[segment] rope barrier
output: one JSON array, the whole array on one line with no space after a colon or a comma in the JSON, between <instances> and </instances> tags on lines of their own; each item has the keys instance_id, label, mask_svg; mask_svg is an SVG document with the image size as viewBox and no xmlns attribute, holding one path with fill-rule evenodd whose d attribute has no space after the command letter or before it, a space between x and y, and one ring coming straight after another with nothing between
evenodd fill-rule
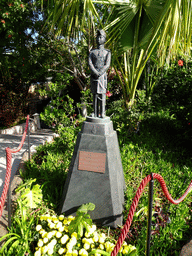
<instances>
[{"instance_id":1,"label":"rope barrier","mask_svg":"<svg viewBox=\"0 0 192 256\"><path fill-rule=\"evenodd\" d=\"M116 256L122 245L128 232L132 222L134 213L138 204L140 197L144 189L147 184L152 178L152 176L150 175L146 176L141 182L133 201L131 206L129 212L126 222L122 230L115 247L111 254L111 256ZM169 193L164 180L162 176L158 174L154 173L153 174L153 179L157 179L160 183L162 189L167 199L173 204L178 204L184 200L184 199L192 189L192 180L188 187L184 194L178 199L176 200L173 199Z\"/></svg>"},{"instance_id":2,"label":"rope barrier","mask_svg":"<svg viewBox=\"0 0 192 256\"><path fill-rule=\"evenodd\" d=\"M0 218L1 218L3 210L3 209L7 195L8 189L9 189L11 173L12 161L12 154L10 153L16 153L20 151L24 143L26 136L28 128L29 116L28 114L27 118L24 132L20 144L17 149L11 149L8 147L4 150L6 150L6 160L7 166L6 171L5 182L1 198L0 199Z\"/></svg>"}]
</instances>

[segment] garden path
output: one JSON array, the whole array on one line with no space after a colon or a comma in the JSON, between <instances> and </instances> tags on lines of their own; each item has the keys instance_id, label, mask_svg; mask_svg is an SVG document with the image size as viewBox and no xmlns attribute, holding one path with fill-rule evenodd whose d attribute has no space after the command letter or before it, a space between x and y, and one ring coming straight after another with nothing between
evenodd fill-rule
<instances>
[{"instance_id":1,"label":"garden path","mask_svg":"<svg viewBox=\"0 0 192 256\"><path fill-rule=\"evenodd\" d=\"M12 149L16 149L19 145L22 138L22 135L14 134L0 134L0 196L1 196L3 189L6 171L6 153L5 148L8 147ZM12 154L12 163L11 184L11 190L13 195L13 191L19 182L20 178L17 172L21 167L23 162L27 160L28 158L28 151L27 153L28 145L28 138L26 137L24 144L22 148L18 153ZM46 140L47 141L51 141L56 135L51 130L45 129L41 129L34 132L33 131L30 135L30 150L32 155L35 151L35 147L36 147L41 144L44 144ZM8 221L7 218L7 210L6 203L5 205L2 216L0 220L0 237L5 234L6 234L7 230Z\"/></svg>"}]
</instances>

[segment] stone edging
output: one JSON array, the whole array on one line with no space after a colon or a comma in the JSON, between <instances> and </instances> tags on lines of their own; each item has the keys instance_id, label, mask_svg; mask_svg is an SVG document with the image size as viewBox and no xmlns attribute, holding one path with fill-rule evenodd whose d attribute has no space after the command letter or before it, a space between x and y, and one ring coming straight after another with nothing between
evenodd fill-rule
<instances>
[{"instance_id":1,"label":"stone edging","mask_svg":"<svg viewBox=\"0 0 192 256\"><path fill-rule=\"evenodd\" d=\"M5 129L0 130L0 134L18 135L22 135L24 132L26 123L21 123L23 124L18 125ZM30 130L31 132L35 132L37 129L36 124L34 122L30 122Z\"/></svg>"}]
</instances>

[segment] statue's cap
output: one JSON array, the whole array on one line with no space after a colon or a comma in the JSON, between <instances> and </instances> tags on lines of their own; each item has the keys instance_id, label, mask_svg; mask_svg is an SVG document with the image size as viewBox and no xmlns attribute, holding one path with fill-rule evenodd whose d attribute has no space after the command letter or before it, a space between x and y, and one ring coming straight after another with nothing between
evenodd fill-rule
<instances>
[{"instance_id":1,"label":"statue's cap","mask_svg":"<svg viewBox=\"0 0 192 256\"><path fill-rule=\"evenodd\" d=\"M106 39L106 34L104 30L97 30L97 36L101 35L105 37Z\"/></svg>"}]
</instances>

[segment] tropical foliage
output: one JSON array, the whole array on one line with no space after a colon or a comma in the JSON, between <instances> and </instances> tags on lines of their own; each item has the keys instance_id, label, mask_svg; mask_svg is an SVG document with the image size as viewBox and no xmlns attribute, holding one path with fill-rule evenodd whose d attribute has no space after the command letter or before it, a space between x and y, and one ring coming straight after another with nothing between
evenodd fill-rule
<instances>
[{"instance_id":1,"label":"tropical foliage","mask_svg":"<svg viewBox=\"0 0 192 256\"><path fill-rule=\"evenodd\" d=\"M52 30L56 28L56 35L62 35L66 36L70 39L76 39L88 32L94 35L95 27L103 27L108 33L108 43L113 51L114 59L113 65L115 66L117 72L122 87L125 106L128 107L132 105L135 97L135 93L140 77L150 57L158 67L161 67L165 61L169 62L173 58L179 53L186 55L190 55L191 35L191 18L192 2L187 0L179 1L166 0L162 1L151 1L147 0L117 1L110 0L106 1L91 0L83 1L65 1L56 1L53 10L50 14L50 18L53 22L51 28ZM97 7L100 3L100 9Z\"/></svg>"}]
</instances>

